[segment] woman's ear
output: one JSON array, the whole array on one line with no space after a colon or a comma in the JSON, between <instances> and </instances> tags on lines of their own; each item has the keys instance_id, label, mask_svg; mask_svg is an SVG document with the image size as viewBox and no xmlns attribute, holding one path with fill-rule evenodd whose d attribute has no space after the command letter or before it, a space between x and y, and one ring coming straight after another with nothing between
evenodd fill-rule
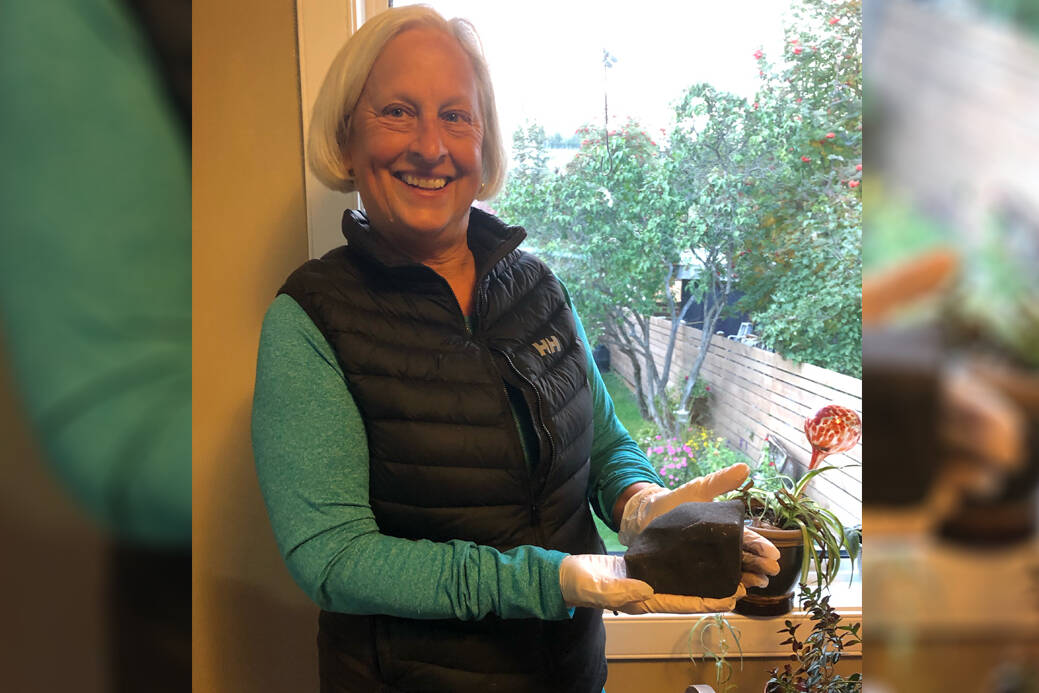
<instances>
[{"instance_id":1,"label":"woman's ear","mask_svg":"<svg viewBox=\"0 0 1039 693\"><path fill-rule=\"evenodd\" d=\"M347 177L352 180L355 176L352 164L352 158L350 152L350 119L347 118L337 133L336 139L338 144L343 168L346 172Z\"/></svg>"}]
</instances>

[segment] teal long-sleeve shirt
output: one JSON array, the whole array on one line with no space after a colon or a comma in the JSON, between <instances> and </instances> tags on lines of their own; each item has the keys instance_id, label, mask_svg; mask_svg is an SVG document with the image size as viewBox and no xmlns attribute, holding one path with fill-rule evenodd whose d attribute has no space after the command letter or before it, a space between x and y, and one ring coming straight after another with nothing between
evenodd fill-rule
<instances>
[{"instance_id":1,"label":"teal long-sleeve shirt","mask_svg":"<svg viewBox=\"0 0 1039 693\"><path fill-rule=\"evenodd\" d=\"M411 618L454 618L472 621L493 613L505 618L564 619L571 613L561 596L558 574L564 553L533 546L520 546L505 552L466 541L437 542L408 540L380 534L369 503L369 460L364 424L333 350L312 321L292 298L282 295L273 302L265 318L260 340L252 420L252 438L258 478L279 548L295 581L322 609L355 614L383 614ZM611 509L625 487L640 481L662 483L643 453L617 419L610 396L586 346L594 410L594 434L588 497L595 512L612 527ZM589 343L578 319L577 331L584 344Z\"/></svg>"},{"instance_id":2,"label":"teal long-sleeve shirt","mask_svg":"<svg viewBox=\"0 0 1039 693\"><path fill-rule=\"evenodd\" d=\"M49 466L77 502L122 542L162 549L187 549L191 536L191 152L152 58L152 50L128 3L111 0L54 0L46 2L0 2L0 336L19 400Z\"/></svg>"}]
</instances>

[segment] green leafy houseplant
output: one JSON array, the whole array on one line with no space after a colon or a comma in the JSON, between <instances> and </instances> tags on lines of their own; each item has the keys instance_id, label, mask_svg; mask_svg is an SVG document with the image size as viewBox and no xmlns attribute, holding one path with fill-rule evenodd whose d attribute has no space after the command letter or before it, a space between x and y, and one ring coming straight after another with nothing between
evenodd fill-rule
<instances>
[{"instance_id":1,"label":"green leafy houseplant","mask_svg":"<svg viewBox=\"0 0 1039 693\"><path fill-rule=\"evenodd\" d=\"M846 648L861 642L859 631L862 624L842 625L840 616L829 604L829 595L824 595L822 587L812 588L802 582L800 589L800 601L802 608L809 616L813 628L803 641L799 639L797 631L802 624L795 624L786 619L784 628L777 632L788 637L781 643L791 647L793 663L785 664L782 669L773 668L764 693L856 693L862 691L862 678L860 673L854 673L846 678L834 671Z\"/></svg>"},{"instance_id":2,"label":"green leafy houseplant","mask_svg":"<svg viewBox=\"0 0 1039 693\"><path fill-rule=\"evenodd\" d=\"M858 555L858 543L847 541L848 536L842 523L836 515L818 504L804 493L809 482L819 475L838 468L831 465L825 465L812 470L796 482L784 475L778 475L783 485L776 490L756 488L751 480L736 495L744 501L753 526L800 531L804 547L814 547L802 552L800 576L802 581L806 581L811 568L815 568L818 584L830 585L840 570L841 548L846 549L853 561Z\"/></svg>"}]
</instances>

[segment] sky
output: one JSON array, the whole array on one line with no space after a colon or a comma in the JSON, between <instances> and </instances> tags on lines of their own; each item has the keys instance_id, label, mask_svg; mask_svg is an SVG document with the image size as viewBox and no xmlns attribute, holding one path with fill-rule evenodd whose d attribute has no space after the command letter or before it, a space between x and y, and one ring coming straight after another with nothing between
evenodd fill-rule
<instances>
[{"instance_id":1,"label":"sky","mask_svg":"<svg viewBox=\"0 0 1039 693\"><path fill-rule=\"evenodd\" d=\"M779 55L783 44L782 15L788 4L782 0L672 1L639 4L612 0L527 0L523 3L470 0L424 0L447 17L462 16L472 21L481 37L490 68L507 146L516 127L529 118L543 125L548 135L559 132L565 139L584 123L603 124L604 84L608 93L611 128L621 124L629 115L641 122L654 137L671 123L671 105L686 87L701 81L749 98L757 87L758 71L753 52L760 47L770 55ZM618 59L604 77L602 54L604 48ZM395 0L394 6L416 3Z\"/></svg>"}]
</instances>

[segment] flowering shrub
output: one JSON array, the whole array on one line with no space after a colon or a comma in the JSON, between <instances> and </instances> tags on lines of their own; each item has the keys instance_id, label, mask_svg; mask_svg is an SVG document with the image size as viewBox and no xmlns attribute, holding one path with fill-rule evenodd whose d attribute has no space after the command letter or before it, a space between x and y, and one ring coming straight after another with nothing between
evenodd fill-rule
<instances>
[{"instance_id":1,"label":"flowering shrub","mask_svg":"<svg viewBox=\"0 0 1039 693\"><path fill-rule=\"evenodd\" d=\"M749 462L745 455L729 447L723 438L715 435L706 427L693 427L687 433L684 440L672 437L668 438L658 434L644 440L644 448L649 459L654 465L668 488L675 488L697 477L705 475L739 462Z\"/></svg>"}]
</instances>

